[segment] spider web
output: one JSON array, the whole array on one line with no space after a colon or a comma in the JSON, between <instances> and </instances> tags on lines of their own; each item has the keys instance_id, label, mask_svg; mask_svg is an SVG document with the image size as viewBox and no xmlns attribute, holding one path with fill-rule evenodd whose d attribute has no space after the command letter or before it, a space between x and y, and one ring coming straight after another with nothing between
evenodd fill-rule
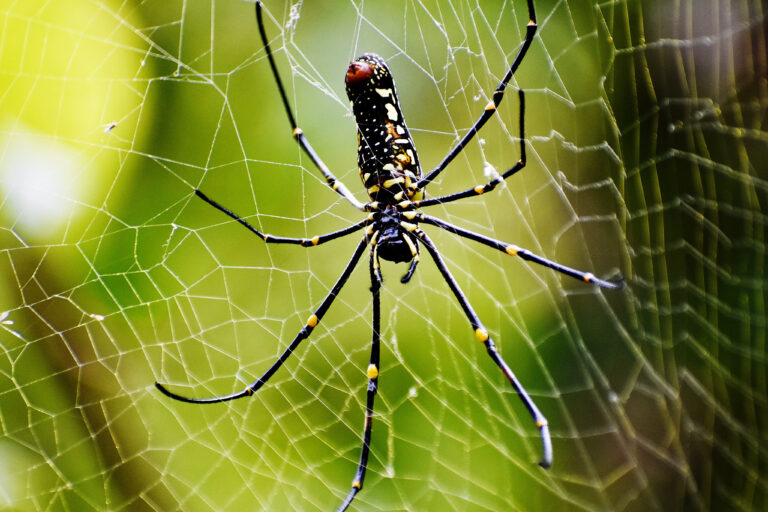
<instances>
[{"instance_id":1,"label":"spider web","mask_svg":"<svg viewBox=\"0 0 768 512\"><path fill-rule=\"evenodd\" d=\"M332 192L293 141L256 28L252 5L243 2L5 1L0 4L0 339L0 502L6 510L332 510L347 492L359 458L371 321L366 263L362 263L312 336L256 396L227 404L196 406L170 401L152 386L156 379L187 395L206 396L237 391L260 375L283 350L333 285L358 241L354 235L313 249L267 245L192 195L197 187L269 233L302 237L329 232L360 220L360 214ZM759 510L768 507L766 436L766 239L768 83L765 4L758 0L570 1L537 1L539 31L497 115L427 192L454 192L488 180L518 160L518 87L526 90L528 167L492 194L430 209L430 214L608 279L623 275L628 285L622 291L601 291L425 226L503 354L551 423L555 464L549 472L536 466L541 442L528 414L475 337L427 255L409 286L398 283L406 267L384 263L382 362L368 475L353 510ZM267 30L300 125L329 166L363 200L355 162L355 129L341 81L348 61L362 52L376 51L390 63L424 169L433 167L476 119L522 41L528 16L523 1L267 2Z\"/></svg>"}]
</instances>

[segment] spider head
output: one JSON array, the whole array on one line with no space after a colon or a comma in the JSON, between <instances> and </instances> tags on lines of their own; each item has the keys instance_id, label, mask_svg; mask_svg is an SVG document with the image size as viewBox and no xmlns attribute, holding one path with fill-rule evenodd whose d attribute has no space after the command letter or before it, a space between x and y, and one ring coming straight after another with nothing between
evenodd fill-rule
<instances>
[{"instance_id":1,"label":"spider head","mask_svg":"<svg viewBox=\"0 0 768 512\"><path fill-rule=\"evenodd\" d=\"M383 90L394 90L394 84L391 73L385 62L382 58L374 54L368 53L360 56L350 63L346 74L345 81L347 94L350 101L355 102L360 96L367 96L367 93L373 93L376 89Z\"/></svg>"},{"instance_id":2,"label":"spider head","mask_svg":"<svg viewBox=\"0 0 768 512\"><path fill-rule=\"evenodd\" d=\"M411 261L414 257L414 250L418 253L417 243L413 235L402 228L401 223L401 215L396 211L388 208L382 212L378 218L377 227L379 234L377 241L379 255L382 259L396 263Z\"/></svg>"}]
</instances>

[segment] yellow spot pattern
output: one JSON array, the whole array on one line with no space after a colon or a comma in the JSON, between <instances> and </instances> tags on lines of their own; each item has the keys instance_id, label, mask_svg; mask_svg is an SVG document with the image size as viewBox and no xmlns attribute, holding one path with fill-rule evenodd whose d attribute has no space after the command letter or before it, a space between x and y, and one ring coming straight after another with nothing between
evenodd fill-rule
<instances>
[{"instance_id":1,"label":"yellow spot pattern","mask_svg":"<svg viewBox=\"0 0 768 512\"><path fill-rule=\"evenodd\" d=\"M389 188L396 184L400 183L404 183L404 181L405 181L403 177L396 177L398 178L389 179L383 182L383 186L386 188Z\"/></svg>"},{"instance_id":2,"label":"yellow spot pattern","mask_svg":"<svg viewBox=\"0 0 768 512\"><path fill-rule=\"evenodd\" d=\"M415 245L413 243L408 237L404 237L405 240L411 252L412 258L418 260L417 253L417 249Z\"/></svg>"},{"instance_id":3,"label":"yellow spot pattern","mask_svg":"<svg viewBox=\"0 0 768 512\"><path fill-rule=\"evenodd\" d=\"M308 318L307 322L307 326L314 328L318 323L318 318L317 316L313 314Z\"/></svg>"},{"instance_id":4,"label":"yellow spot pattern","mask_svg":"<svg viewBox=\"0 0 768 512\"><path fill-rule=\"evenodd\" d=\"M377 368L375 364L370 364L367 370L367 374L368 378L372 380L377 378L379 373Z\"/></svg>"},{"instance_id":5,"label":"yellow spot pattern","mask_svg":"<svg viewBox=\"0 0 768 512\"><path fill-rule=\"evenodd\" d=\"M489 338L488 332L485 329L481 328L477 328L475 331L476 337L481 343L485 343Z\"/></svg>"}]
</instances>

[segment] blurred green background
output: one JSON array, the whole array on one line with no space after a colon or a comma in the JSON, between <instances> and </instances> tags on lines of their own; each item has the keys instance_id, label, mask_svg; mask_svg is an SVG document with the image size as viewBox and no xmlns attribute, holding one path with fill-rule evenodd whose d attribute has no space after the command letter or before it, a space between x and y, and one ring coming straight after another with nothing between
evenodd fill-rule
<instances>
[{"instance_id":1,"label":"blurred green background","mask_svg":"<svg viewBox=\"0 0 768 512\"><path fill-rule=\"evenodd\" d=\"M333 510L348 490L359 456L371 325L367 265L363 262L313 335L255 397L225 404L197 406L170 401L153 387L155 380L194 397L230 393L258 377L285 348L340 275L358 239L354 236L310 249L267 245L193 195L196 187L271 234L306 237L339 229L362 218L331 190L294 142L257 32L252 4L239 1L0 1L0 403L0 507L4 510ZM382 367L369 471L353 510L761 510L768 509L766 343L766 198L768 171L766 12L761 0L536 1L539 32L496 117L428 191L435 195L475 186L519 160L517 87L526 89L528 166L494 194L430 209L430 214L610 279L622 274L628 286L617 292L597 290L432 229L427 229L499 347L551 423L555 462L550 472L538 467L539 435L518 398L476 341L465 319L428 257L408 287L398 281L406 266L384 263ZM267 31L300 125L328 166L364 201L356 166L355 129L342 85L347 62L363 52L377 52L389 62L423 168L431 169L475 121L523 39L528 12L521 1L266 2Z\"/></svg>"}]
</instances>

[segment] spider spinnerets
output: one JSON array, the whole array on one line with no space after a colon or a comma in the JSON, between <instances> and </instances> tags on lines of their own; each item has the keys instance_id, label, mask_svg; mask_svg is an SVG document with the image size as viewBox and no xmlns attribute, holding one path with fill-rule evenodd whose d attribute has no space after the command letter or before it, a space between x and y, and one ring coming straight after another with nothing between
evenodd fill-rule
<instances>
[{"instance_id":1,"label":"spider spinnerets","mask_svg":"<svg viewBox=\"0 0 768 512\"><path fill-rule=\"evenodd\" d=\"M256 2L257 23L266 54L294 137L333 190L359 210L368 213L366 218L346 228L310 238L292 238L264 234L241 217L197 190L195 195L241 224L265 242L313 247L361 230L364 234L338 280L286 349L260 377L240 392L209 398L190 398L172 392L159 382L155 385L162 393L176 400L196 404L207 404L227 401L251 395L264 385L319 323L343 287L368 246L372 302L372 335L370 357L367 369L366 410L360 457L351 488L337 510L345 511L363 486L370 450L374 405L380 374L380 289L383 280L378 258L396 262L411 262L408 271L401 279L404 284L411 279L419 262L419 248L424 246L458 302L476 337L520 397L539 431L542 444L541 467L548 468L552 463L552 447L547 421L497 349L489 334L448 269L431 239L420 227L420 223L431 225L513 256L547 267L565 275L609 289L622 287L623 280L609 281L596 278L592 273L580 271L547 259L520 247L469 231L422 213L419 209L486 193L526 166L524 133L525 99L523 91L519 90L520 158L512 167L488 182L459 192L426 199L423 191L467 145L495 112L513 75L525 56L537 29L533 0L526 0L529 18L524 39L511 65L476 122L435 168L423 177L414 144L404 120L391 73L383 59L372 53L362 54L349 65L345 79L346 89L356 121L358 140L358 168L370 201L366 203L359 202L327 167L297 125L273 57L263 23L261 1Z\"/></svg>"}]
</instances>

